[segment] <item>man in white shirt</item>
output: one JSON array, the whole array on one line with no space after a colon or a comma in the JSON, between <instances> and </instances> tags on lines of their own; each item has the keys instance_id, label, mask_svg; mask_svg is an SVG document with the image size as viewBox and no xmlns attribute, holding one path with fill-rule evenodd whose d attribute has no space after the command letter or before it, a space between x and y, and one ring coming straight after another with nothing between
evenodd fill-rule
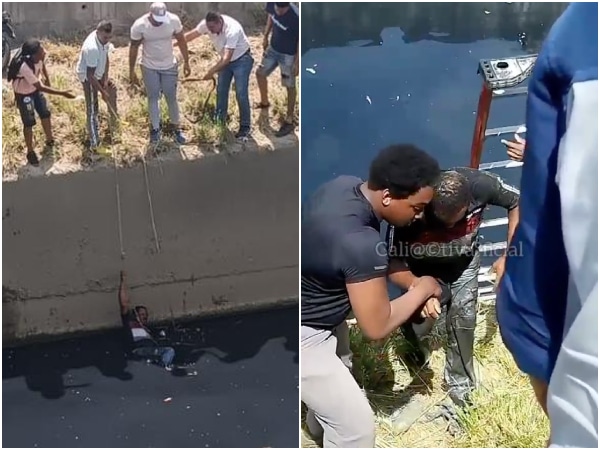
<instances>
[{"instance_id":1,"label":"man in white shirt","mask_svg":"<svg viewBox=\"0 0 600 450\"><path fill-rule=\"evenodd\" d=\"M86 108L86 119L90 150L97 148L99 144L98 97L99 92L108 106L110 119L109 128L111 135L116 128L117 120L117 94L116 87L109 77L109 53L112 48L110 42L112 35L112 23L107 21L101 21L93 32L88 35L83 44L80 52L77 67L78 77L83 86Z\"/></svg>"},{"instance_id":2,"label":"man in white shirt","mask_svg":"<svg viewBox=\"0 0 600 450\"><path fill-rule=\"evenodd\" d=\"M236 134L236 138L246 139L251 133L251 112L249 94L249 78L254 62L250 48L250 44L241 24L232 17L215 12L209 12L196 28L185 35L185 41L189 42L204 34L208 35L221 58L214 66L209 69L202 79L209 80L218 74L216 120L221 123L225 123L227 118L229 92L232 80L235 80L236 99L238 104L240 117L240 129Z\"/></svg>"},{"instance_id":3,"label":"man in white shirt","mask_svg":"<svg viewBox=\"0 0 600 450\"><path fill-rule=\"evenodd\" d=\"M173 36L177 40L184 62L183 72L185 77L190 76L189 55L180 18L175 14L168 12L165 3L152 3L149 13L136 20L131 28L131 40L129 58L130 78L131 84L139 84L135 70L135 66L140 45L142 45L142 57L141 61L142 73L148 99L148 104L152 129L150 139L152 143L158 142L161 138L159 101L161 93L166 97L170 122L175 131L175 139L177 143L183 144L187 141L180 128L180 113L177 98L178 72L178 63L173 50Z\"/></svg>"}]
</instances>

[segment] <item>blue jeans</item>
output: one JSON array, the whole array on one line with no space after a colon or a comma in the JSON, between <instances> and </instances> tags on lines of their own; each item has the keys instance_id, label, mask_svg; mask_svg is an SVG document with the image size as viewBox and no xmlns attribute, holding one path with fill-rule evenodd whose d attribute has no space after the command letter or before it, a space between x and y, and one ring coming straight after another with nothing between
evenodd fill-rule
<instances>
[{"instance_id":1,"label":"blue jeans","mask_svg":"<svg viewBox=\"0 0 600 450\"><path fill-rule=\"evenodd\" d=\"M294 74L294 66L295 56L277 52L270 45L263 56L263 59L257 71L261 76L268 77L279 65L280 69L282 86L288 88L295 88L296 84L296 78Z\"/></svg>"},{"instance_id":2,"label":"blue jeans","mask_svg":"<svg viewBox=\"0 0 600 450\"><path fill-rule=\"evenodd\" d=\"M153 359L154 361L160 360L165 367L170 366L175 356L175 351L172 347L152 346L144 346L133 349L133 354L143 358Z\"/></svg>"},{"instance_id":3,"label":"blue jeans","mask_svg":"<svg viewBox=\"0 0 600 450\"><path fill-rule=\"evenodd\" d=\"M227 117L229 94L232 78L235 82L236 99L238 104L240 117L240 130L247 131L251 129L251 111L249 93L249 81L250 75L254 62L250 52L248 52L236 60L231 62L219 72L218 77L217 93L216 120L221 123L225 123Z\"/></svg>"}]
</instances>

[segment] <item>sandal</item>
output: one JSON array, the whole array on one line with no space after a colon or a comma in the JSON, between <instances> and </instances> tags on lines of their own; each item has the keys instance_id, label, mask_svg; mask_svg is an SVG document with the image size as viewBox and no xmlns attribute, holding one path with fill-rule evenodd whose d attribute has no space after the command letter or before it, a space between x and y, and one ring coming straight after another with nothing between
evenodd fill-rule
<instances>
[{"instance_id":1,"label":"sandal","mask_svg":"<svg viewBox=\"0 0 600 450\"><path fill-rule=\"evenodd\" d=\"M257 109L266 109L271 107L270 103L265 104L261 103L255 103L254 108Z\"/></svg>"}]
</instances>

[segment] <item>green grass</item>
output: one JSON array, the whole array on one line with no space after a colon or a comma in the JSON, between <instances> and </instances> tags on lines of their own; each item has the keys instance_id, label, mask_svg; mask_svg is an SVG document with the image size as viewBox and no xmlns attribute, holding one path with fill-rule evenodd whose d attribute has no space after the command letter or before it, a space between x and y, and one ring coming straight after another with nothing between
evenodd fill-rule
<instances>
[{"instance_id":1,"label":"green grass","mask_svg":"<svg viewBox=\"0 0 600 450\"><path fill-rule=\"evenodd\" d=\"M118 130L111 144L104 144L98 151L99 159L112 164L112 155L117 155L119 165L128 165L138 160L144 155L151 158L159 154L170 153L173 157L185 152L185 157L197 157L207 153L227 151L234 143L233 133L237 130L239 120L233 85L230 92L229 111L230 119L227 125L216 123L209 118L215 108L216 94L210 82L195 82L179 83L178 94L182 125L190 143L180 148L167 138L157 146L148 146L149 125L147 100L142 90L130 88L128 81L128 48L122 45L111 56L111 75L117 87L117 100L120 119ZM71 100L58 96L47 96L52 115L53 130L57 144L53 153L52 165L64 163L73 167L90 163L85 150L87 138L85 108L82 89L74 70L80 48L74 41L44 42L48 54L47 65L53 88L72 90L79 98ZM12 89L5 85L2 93L3 141L3 179L14 177L25 165L25 147L20 119L14 103ZM287 92L280 84L279 75L277 71L269 79L269 94L272 105L266 126L255 126L253 134L258 148L275 147L271 130L277 129L279 122L284 119ZM199 77L219 58L207 38L190 44L192 77ZM100 101L101 136L105 136L108 128L108 110L104 102ZM262 50L262 37L250 37L257 68ZM40 154L45 140L40 124L34 130L36 150ZM258 90L253 72L250 79L250 90L251 102L258 102ZM167 106L163 98L160 104L162 122L168 129L169 123ZM253 122L257 125L266 125L259 111L253 110ZM202 119L195 123L203 108L204 102L210 92L207 111Z\"/></svg>"},{"instance_id":2,"label":"green grass","mask_svg":"<svg viewBox=\"0 0 600 450\"><path fill-rule=\"evenodd\" d=\"M414 396L420 396L424 401L433 406L446 398L443 382L444 352L443 321L439 321L431 335L431 347L435 349L432 355L430 370L419 369L406 362L403 357L409 349L400 332L382 343L368 342L354 325L351 329L351 343L354 354L354 372L358 382L364 386L376 415L377 429L376 446L382 448L492 448L496 447L521 448L545 448L549 434L548 421L538 405L527 378L520 373L497 333L493 307L480 305L476 335L476 356L478 372L481 376L480 385L474 395L475 407L460 415L461 432L454 437L445 431L443 422L418 422L401 434L395 430L389 419L390 414ZM303 447L316 447L315 443L306 439Z\"/></svg>"}]
</instances>

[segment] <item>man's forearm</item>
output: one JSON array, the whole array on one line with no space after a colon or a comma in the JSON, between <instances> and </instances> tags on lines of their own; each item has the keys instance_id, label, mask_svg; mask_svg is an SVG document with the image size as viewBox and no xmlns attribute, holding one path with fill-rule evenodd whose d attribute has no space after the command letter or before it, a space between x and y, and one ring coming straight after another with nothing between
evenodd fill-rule
<instances>
[{"instance_id":1,"label":"man's forearm","mask_svg":"<svg viewBox=\"0 0 600 450\"><path fill-rule=\"evenodd\" d=\"M393 266L388 274L388 279L393 283L401 288L406 290L410 288L416 280L417 278L408 268L398 269L394 269Z\"/></svg>"},{"instance_id":2,"label":"man's forearm","mask_svg":"<svg viewBox=\"0 0 600 450\"><path fill-rule=\"evenodd\" d=\"M507 253L511 243L514 233L519 222L519 207L517 206L508 212L508 224L507 247Z\"/></svg>"},{"instance_id":3,"label":"man's forearm","mask_svg":"<svg viewBox=\"0 0 600 450\"><path fill-rule=\"evenodd\" d=\"M183 58L185 64L189 64L189 55L187 41L185 35L181 32L177 37L176 39Z\"/></svg>"},{"instance_id":4,"label":"man's forearm","mask_svg":"<svg viewBox=\"0 0 600 450\"><path fill-rule=\"evenodd\" d=\"M390 313L387 322L382 328L382 332L378 339L384 338L388 336L411 318L419 308L421 308L430 296L430 295L418 286L417 287L394 299L390 302Z\"/></svg>"},{"instance_id":5,"label":"man's forearm","mask_svg":"<svg viewBox=\"0 0 600 450\"><path fill-rule=\"evenodd\" d=\"M267 19L267 21L264 32L264 38L267 39L269 38L271 32L273 27L273 23L270 14Z\"/></svg>"},{"instance_id":6,"label":"man's forearm","mask_svg":"<svg viewBox=\"0 0 600 450\"><path fill-rule=\"evenodd\" d=\"M133 44L130 44L129 55L129 71L130 75L134 73L135 71L135 66L137 58L139 48L138 44L131 43Z\"/></svg>"},{"instance_id":7,"label":"man's forearm","mask_svg":"<svg viewBox=\"0 0 600 450\"><path fill-rule=\"evenodd\" d=\"M106 66L105 71L102 78L102 85L105 86L107 81L109 78L110 62L110 58L107 56Z\"/></svg>"}]
</instances>

